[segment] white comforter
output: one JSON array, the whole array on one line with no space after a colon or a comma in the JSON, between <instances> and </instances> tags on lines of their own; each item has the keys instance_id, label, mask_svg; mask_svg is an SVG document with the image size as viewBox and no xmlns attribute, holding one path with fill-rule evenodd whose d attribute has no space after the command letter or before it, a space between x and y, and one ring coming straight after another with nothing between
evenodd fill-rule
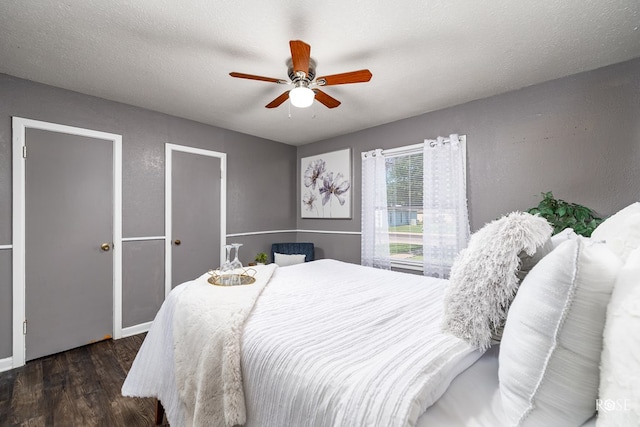
<instances>
[{"instance_id":1,"label":"white comforter","mask_svg":"<svg viewBox=\"0 0 640 427\"><path fill-rule=\"evenodd\" d=\"M245 328L243 342L243 371L248 418L246 426L342 426L346 427L369 426L413 426L421 414L444 393L450 382L482 355L464 342L440 331L443 308L443 291L448 281L415 275L396 273L329 260L322 260L279 269L257 302Z\"/></svg>"},{"instance_id":2,"label":"white comforter","mask_svg":"<svg viewBox=\"0 0 640 427\"><path fill-rule=\"evenodd\" d=\"M423 411L440 397L454 378L481 356L461 340L440 332L443 291L447 281L372 269L331 260L322 260L278 269L258 300L245 326L242 343L242 368L248 427L322 426L413 426ZM173 308L162 307L137 357L145 361L145 369L132 370L123 387L123 395L159 396L165 405L171 426L183 426L184 404L179 402L174 381L156 381L150 377L175 379L175 373L166 358L157 358L151 354L174 354L167 346L173 331L165 316L173 316ZM177 299L168 297L166 305Z\"/></svg>"}]
</instances>

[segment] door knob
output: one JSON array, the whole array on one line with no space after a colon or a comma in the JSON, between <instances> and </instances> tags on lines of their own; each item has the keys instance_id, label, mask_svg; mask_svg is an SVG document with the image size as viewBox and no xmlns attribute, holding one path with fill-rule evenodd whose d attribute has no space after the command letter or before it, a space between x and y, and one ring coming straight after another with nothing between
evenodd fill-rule
<instances>
[{"instance_id":1,"label":"door knob","mask_svg":"<svg viewBox=\"0 0 640 427\"><path fill-rule=\"evenodd\" d=\"M110 249L110 244L108 243L104 243L99 247L104 251L109 251Z\"/></svg>"},{"instance_id":2,"label":"door knob","mask_svg":"<svg viewBox=\"0 0 640 427\"><path fill-rule=\"evenodd\" d=\"M180 245L181 243L182 242L178 239L177 238L174 242L175 245Z\"/></svg>"}]
</instances>

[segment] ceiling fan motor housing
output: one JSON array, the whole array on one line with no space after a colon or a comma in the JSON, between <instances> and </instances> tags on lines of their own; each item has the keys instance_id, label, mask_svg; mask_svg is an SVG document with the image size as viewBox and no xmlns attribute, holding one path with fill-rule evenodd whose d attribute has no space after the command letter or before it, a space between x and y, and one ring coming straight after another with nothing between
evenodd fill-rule
<instances>
[{"instance_id":1,"label":"ceiling fan motor housing","mask_svg":"<svg viewBox=\"0 0 640 427\"><path fill-rule=\"evenodd\" d=\"M304 79L308 83L312 82L316 75L316 62L311 57L309 60L309 69ZM288 70L288 75L290 79L294 84L303 79L297 74L296 74L293 68L292 60L290 58L287 62Z\"/></svg>"}]
</instances>

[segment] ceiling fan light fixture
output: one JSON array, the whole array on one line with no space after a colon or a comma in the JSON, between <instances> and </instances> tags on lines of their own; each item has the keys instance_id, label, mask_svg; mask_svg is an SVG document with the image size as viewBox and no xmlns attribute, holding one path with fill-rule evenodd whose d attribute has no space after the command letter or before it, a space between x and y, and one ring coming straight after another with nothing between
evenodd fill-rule
<instances>
[{"instance_id":1,"label":"ceiling fan light fixture","mask_svg":"<svg viewBox=\"0 0 640 427\"><path fill-rule=\"evenodd\" d=\"M314 100L315 94L312 90L305 86L297 86L289 92L289 97L292 105L298 108L306 108L312 105Z\"/></svg>"}]
</instances>

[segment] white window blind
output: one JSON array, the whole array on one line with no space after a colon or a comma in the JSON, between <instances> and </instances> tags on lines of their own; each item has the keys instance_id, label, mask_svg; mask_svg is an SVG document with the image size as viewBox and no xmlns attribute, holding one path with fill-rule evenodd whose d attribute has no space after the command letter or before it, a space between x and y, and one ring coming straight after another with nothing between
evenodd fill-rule
<instances>
[{"instance_id":1,"label":"white window blind","mask_svg":"<svg viewBox=\"0 0 640 427\"><path fill-rule=\"evenodd\" d=\"M385 157L387 181L387 197L390 253L392 264L400 267L422 269L423 259L423 170L424 165L422 143L415 146L406 147L396 150L385 150Z\"/></svg>"}]
</instances>

